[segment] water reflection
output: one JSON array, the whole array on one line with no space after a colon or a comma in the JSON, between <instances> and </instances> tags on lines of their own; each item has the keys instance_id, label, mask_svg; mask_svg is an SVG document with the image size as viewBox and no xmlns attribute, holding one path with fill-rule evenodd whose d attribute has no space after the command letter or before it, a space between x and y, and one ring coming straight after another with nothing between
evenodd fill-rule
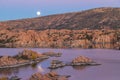
<instances>
[{"instance_id":1,"label":"water reflection","mask_svg":"<svg viewBox=\"0 0 120 80\"><path fill-rule=\"evenodd\" d=\"M37 66L36 62L35 64L32 64L31 66L33 69L37 67Z\"/></svg>"},{"instance_id":2,"label":"water reflection","mask_svg":"<svg viewBox=\"0 0 120 80\"><path fill-rule=\"evenodd\" d=\"M44 70L41 65L40 63L37 67L39 72L44 72Z\"/></svg>"},{"instance_id":3,"label":"water reflection","mask_svg":"<svg viewBox=\"0 0 120 80\"><path fill-rule=\"evenodd\" d=\"M17 75L21 70L22 69L28 69L26 68L31 67L33 70L36 69L36 65L32 66L34 65L29 66L31 65L24 65L26 66L22 66L14 68L1 69L0 70L0 75L8 75L6 76Z\"/></svg>"},{"instance_id":4,"label":"water reflection","mask_svg":"<svg viewBox=\"0 0 120 80\"><path fill-rule=\"evenodd\" d=\"M72 66L73 69L78 70L83 70L87 68L89 66Z\"/></svg>"},{"instance_id":5,"label":"water reflection","mask_svg":"<svg viewBox=\"0 0 120 80\"><path fill-rule=\"evenodd\" d=\"M19 73L19 68L12 68L8 69L0 69L0 74L4 75L8 75L8 76L12 74L16 74Z\"/></svg>"}]
</instances>

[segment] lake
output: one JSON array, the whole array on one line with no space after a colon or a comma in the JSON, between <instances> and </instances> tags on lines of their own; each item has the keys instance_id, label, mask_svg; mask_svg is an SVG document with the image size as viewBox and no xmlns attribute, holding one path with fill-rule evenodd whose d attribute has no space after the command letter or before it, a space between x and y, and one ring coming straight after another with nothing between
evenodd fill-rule
<instances>
[{"instance_id":1,"label":"lake","mask_svg":"<svg viewBox=\"0 0 120 80\"><path fill-rule=\"evenodd\" d=\"M52 49L44 48L46 49L38 48L30 48L30 49L38 52L41 53L50 51L59 52L63 53L63 55L57 59L65 62L69 62L74 58L80 55L86 56L92 59L96 62L102 64L102 65L97 66L93 66L81 67L79 66L75 67L69 66L61 68L54 70L55 71L62 75L70 75L72 76L68 79L71 80L120 80L120 50L104 49ZM0 69L0 76L11 76L16 75L22 78L22 80L28 80L28 79L31 75L32 74L36 72L46 73L50 71L52 71L48 69L48 66L50 66L50 61L57 58L55 56L50 58L36 65L28 66L24 66L16 68L10 69ZM14 55L23 50L23 48L0 48L0 55Z\"/></svg>"}]
</instances>

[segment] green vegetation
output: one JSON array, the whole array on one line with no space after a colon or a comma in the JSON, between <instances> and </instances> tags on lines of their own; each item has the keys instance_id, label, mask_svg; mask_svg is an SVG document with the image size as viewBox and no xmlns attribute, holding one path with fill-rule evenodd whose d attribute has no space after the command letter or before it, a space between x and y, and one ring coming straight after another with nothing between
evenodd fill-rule
<instances>
[{"instance_id":1,"label":"green vegetation","mask_svg":"<svg viewBox=\"0 0 120 80\"><path fill-rule=\"evenodd\" d=\"M19 52L19 54L15 56L14 57L18 59L33 60L34 60L40 56L41 55L36 52L31 50L25 49L21 52Z\"/></svg>"}]
</instances>

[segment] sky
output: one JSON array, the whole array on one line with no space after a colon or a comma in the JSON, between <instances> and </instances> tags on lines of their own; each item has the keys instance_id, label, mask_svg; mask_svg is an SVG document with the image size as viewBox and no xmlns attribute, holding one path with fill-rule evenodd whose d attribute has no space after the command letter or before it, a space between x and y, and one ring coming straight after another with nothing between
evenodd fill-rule
<instances>
[{"instance_id":1,"label":"sky","mask_svg":"<svg viewBox=\"0 0 120 80\"><path fill-rule=\"evenodd\" d=\"M120 7L120 0L0 0L0 21L13 20L27 18L39 17L36 14L37 11L40 11L41 12L41 16L45 16L50 15L64 13L73 12L77 12L90 9L94 8L105 7Z\"/></svg>"}]
</instances>

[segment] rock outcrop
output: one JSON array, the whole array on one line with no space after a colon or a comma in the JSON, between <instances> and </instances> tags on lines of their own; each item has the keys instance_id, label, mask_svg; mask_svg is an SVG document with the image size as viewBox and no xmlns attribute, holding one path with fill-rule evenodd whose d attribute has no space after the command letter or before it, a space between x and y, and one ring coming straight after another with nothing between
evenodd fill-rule
<instances>
[{"instance_id":1,"label":"rock outcrop","mask_svg":"<svg viewBox=\"0 0 120 80\"><path fill-rule=\"evenodd\" d=\"M10 56L2 56L0 59L0 67L9 66L19 64L28 62L28 60L21 59L17 59Z\"/></svg>"},{"instance_id":2,"label":"rock outcrop","mask_svg":"<svg viewBox=\"0 0 120 80\"><path fill-rule=\"evenodd\" d=\"M40 54L32 50L30 50L26 49L21 52L18 52L20 53L15 56L15 57L20 59L33 60L38 58L45 57L45 55L44 55L40 53Z\"/></svg>"},{"instance_id":3,"label":"rock outcrop","mask_svg":"<svg viewBox=\"0 0 120 80\"><path fill-rule=\"evenodd\" d=\"M110 30L106 29L102 30L64 30L66 29L61 30L51 29L53 30L36 31L32 30L16 32L12 32L8 30L0 31L0 47L31 47L48 48L103 48L116 49L120 49L120 30Z\"/></svg>"},{"instance_id":4,"label":"rock outcrop","mask_svg":"<svg viewBox=\"0 0 120 80\"><path fill-rule=\"evenodd\" d=\"M0 59L0 69L7 68L19 67L20 66L28 65L40 62L45 59L49 58L49 57L45 55L39 54L37 52L30 50L26 50L28 49L24 50L20 53L18 55L12 56L1 56Z\"/></svg>"},{"instance_id":5,"label":"rock outcrop","mask_svg":"<svg viewBox=\"0 0 120 80\"><path fill-rule=\"evenodd\" d=\"M29 80L68 80L68 77L70 76L66 76L62 75L62 76L57 74L56 72L49 72L49 73L42 75L44 74L38 73L33 74Z\"/></svg>"},{"instance_id":6,"label":"rock outcrop","mask_svg":"<svg viewBox=\"0 0 120 80\"><path fill-rule=\"evenodd\" d=\"M75 63L73 64L78 63L89 63L93 62L90 58L83 56L79 56L72 60L72 63Z\"/></svg>"},{"instance_id":7,"label":"rock outcrop","mask_svg":"<svg viewBox=\"0 0 120 80\"><path fill-rule=\"evenodd\" d=\"M74 58L70 64L72 66L89 66L87 65L92 66L101 65L95 62L91 59L87 57L83 56L77 56L79 57Z\"/></svg>"}]
</instances>

